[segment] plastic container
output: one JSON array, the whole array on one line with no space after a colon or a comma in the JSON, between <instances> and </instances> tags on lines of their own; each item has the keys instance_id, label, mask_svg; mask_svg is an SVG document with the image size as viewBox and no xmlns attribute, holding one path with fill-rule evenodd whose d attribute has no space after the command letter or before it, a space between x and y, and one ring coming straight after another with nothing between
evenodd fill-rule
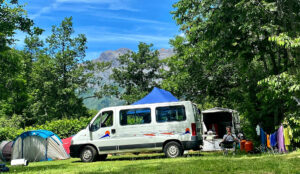
<instances>
[{"instance_id":1,"label":"plastic container","mask_svg":"<svg viewBox=\"0 0 300 174\"><path fill-rule=\"evenodd\" d=\"M16 159L11 161L11 166L15 166L19 165L28 166L29 162L27 160L23 159Z\"/></svg>"},{"instance_id":2,"label":"plastic container","mask_svg":"<svg viewBox=\"0 0 300 174\"><path fill-rule=\"evenodd\" d=\"M243 151L245 150L245 146L246 140L242 140L240 143L240 150Z\"/></svg>"},{"instance_id":3,"label":"plastic container","mask_svg":"<svg viewBox=\"0 0 300 174\"><path fill-rule=\"evenodd\" d=\"M248 152L253 150L253 145L252 141L246 141L245 146L245 150L248 154Z\"/></svg>"}]
</instances>

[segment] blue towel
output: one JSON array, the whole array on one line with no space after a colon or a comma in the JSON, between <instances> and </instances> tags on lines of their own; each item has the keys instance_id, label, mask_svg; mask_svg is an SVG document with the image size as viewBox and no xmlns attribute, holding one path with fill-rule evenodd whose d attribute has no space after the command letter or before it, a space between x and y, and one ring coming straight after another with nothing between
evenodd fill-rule
<instances>
[{"instance_id":1,"label":"blue towel","mask_svg":"<svg viewBox=\"0 0 300 174\"><path fill-rule=\"evenodd\" d=\"M260 135L261 143L265 148L267 143L266 135L262 128L260 128Z\"/></svg>"},{"instance_id":2,"label":"blue towel","mask_svg":"<svg viewBox=\"0 0 300 174\"><path fill-rule=\"evenodd\" d=\"M270 144L273 148L274 147L277 145L277 132L276 132L272 134L271 133L270 140Z\"/></svg>"}]
</instances>

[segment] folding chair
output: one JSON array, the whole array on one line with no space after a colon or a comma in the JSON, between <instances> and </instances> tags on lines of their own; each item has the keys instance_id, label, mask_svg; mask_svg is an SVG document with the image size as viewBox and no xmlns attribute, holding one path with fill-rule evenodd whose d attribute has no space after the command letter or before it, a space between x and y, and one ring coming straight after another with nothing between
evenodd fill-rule
<instances>
[{"instance_id":1,"label":"folding chair","mask_svg":"<svg viewBox=\"0 0 300 174\"><path fill-rule=\"evenodd\" d=\"M236 147L236 142L234 141L225 141L219 144L221 144L222 151L223 149L223 155L228 155L228 152L231 151L233 152L233 155L235 155Z\"/></svg>"}]
</instances>

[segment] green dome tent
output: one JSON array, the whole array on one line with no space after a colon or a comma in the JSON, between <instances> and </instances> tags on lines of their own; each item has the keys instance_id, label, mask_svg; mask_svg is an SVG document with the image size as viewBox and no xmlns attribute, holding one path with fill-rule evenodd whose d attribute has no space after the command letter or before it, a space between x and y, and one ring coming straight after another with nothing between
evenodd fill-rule
<instances>
[{"instance_id":1,"label":"green dome tent","mask_svg":"<svg viewBox=\"0 0 300 174\"><path fill-rule=\"evenodd\" d=\"M31 162L36 161L46 161L55 160L68 159L69 157L64 148L61 140L57 135L50 131L44 130L37 130L33 131L30 131L22 133L21 135L17 137L13 145L12 155L12 159L25 159Z\"/></svg>"}]
</instances>

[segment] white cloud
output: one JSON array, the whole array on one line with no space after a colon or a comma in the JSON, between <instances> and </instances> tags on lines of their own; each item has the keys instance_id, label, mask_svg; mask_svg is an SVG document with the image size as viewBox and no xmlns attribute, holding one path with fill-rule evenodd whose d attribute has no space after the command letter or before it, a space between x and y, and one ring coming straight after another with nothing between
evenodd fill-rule
<instances>
[{"instance_id":1,"label":"white cloud","mask_svg":"<svg viewBox=\"0 0 300 174\"><path fill-rule=\"evenodd\" d=\"M34 19L40 16L45 13L47 13L51 11L52 11L52 10L57 8L59 4L58 2L55 2L50 5L51 6L44 7L38 11L38 12L34 14L29 16L31 19Z\"/></svg>"},{"instance_id":2,"label":"white cloud","mask_svg":"<svg viewBox=\"0 0 300 174\"><path fill-rule=\"evenodd\" d=\"M66 3L75 4L83 3L86 4L90 4L92 5L97 4L103 5L105 6L101 8L102 7L96 6L99 7L98 9L113 10L122 10L135 12L140 10L133 8L128 5L130 1L126 0L55 0L53 3L48 6L41 8L38 12L34 14L29 16L30 18L34 19L42 15L43 14L48 13L56 9L60 9L58 8L64 9L68 9L66 10L71 11L78 12L87 11L91 8L93 8L93 6L81 6L81 8L80 9L76 8L72 8L64 7L65 2Z\"/></svg>"},{"instance_id":3,"label":"white cloud","mask_svg":"<svg viewBox=\"0 0 300 174\"><path fill-rule=\"evenodd\" d=\"M155 47L168 48L170 47L169 42L169 40L174 36L170 35L165 35L143 34L137 34L131 31L124 30L122 31L118 30L114 31L112 31L112 29L108 27L100 27L84 26L80 26L76 28L76 33L85 33L87 38L88 43L94 45L106 43L125 43L123 44L130 43L134 43L138 44L138 42L140 42L153 43Z\"/></svg>"},{"instance_id":4,"label":"white cloud","mask_svg":"<svg viewBox=\"0 0 300 174\"><path fill-rule=\"evenodd\" d=\"M135 43L136 45L140 42L153 43L155 47L166 48L170 47L170 44L169 46L168 42L171 37L163 36L148 35L138 34L128 34L110 33L104 33L100 34L95 34L97 35L91 34L87 34L87 39L89 43L95 43L99 44L108 43L126 43L124 44Z\"/></svg>"},{"instance_id":5,"label":"white cloud","mask_svg":"<svg viewBox=\"0 0 300 174\"><path fill-rule=\"evenodd\" d=\"M111 10L118 10L135 11L140 11L137 9L133 8L129 6L130 2L131 1L125 0L56 0L56 2L61 3L74 3L91 4L97 4L106 5L106 8L104 9Z\"/></svg>"},{"instance_id":6,"label":"white cloud","mask_svg":"<svg viewBox=\"0 0 300 174\"><path fill-rule=\"evenodd\" d=\"M168 24L166 23L154 20L145 19L135 18L128 17L114 16L104 16L107 18L116 19L130 21L145 23L161 24Z\"/></svg>"},{"instance_id":7,"label":"white cloud","mask_svg":"<svg viewBox=\"0 0 300 174\"><path fill-rule=\"evenodd\" d=\"M94 36L88 37L88 41L95 42L99 42L116 41L121 41L119 42L128 41L134 41L136 42L141 41L145 42L162 41L167 41L171 38L169 37L158 36L148 35L131 34L127 34L109 33L105 33L104 35L97 37L92 37Z\"/></svg>"}]
</instances>

